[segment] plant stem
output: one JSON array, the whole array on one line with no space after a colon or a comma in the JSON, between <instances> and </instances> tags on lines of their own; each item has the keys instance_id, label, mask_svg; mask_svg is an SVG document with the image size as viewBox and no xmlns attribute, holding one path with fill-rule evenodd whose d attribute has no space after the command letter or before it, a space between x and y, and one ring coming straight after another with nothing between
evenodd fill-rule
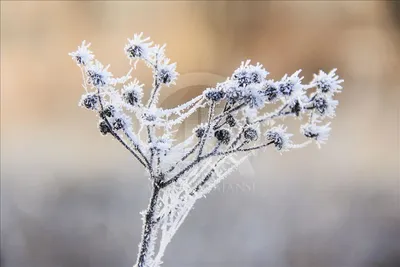
<instances>
[{"instance_id":1,"label":"plant stem","mask_svg":"<svg viewBox=\"0 0 400 267\"><path fill-rule=\"evenodd\" d=\"M126 144L124 140L112 129L112 125L111 124L108 120L106 117L104 120L109 128L110 130L111 135L125 147L146 169L148 167L145 163L135 152L130 146ZM104 111L104 107L100 93L100 89L98 87L97 90L97 95L100 105L100 107L99 116L101 111ZM145 159L146 159L144 155L142 155Z\"/></svg>"},{"instance_id":2,"label":"plant stem","mask_svg":"<svg viewBox=\"0 0 400 267\"><path fill-rule=\"evenodd\" d=\"M149 267L147 264L149 259L152 255L150 254L154 253L154 248L150 247L154 245L154 240L150 240L155 233L153 232L158 230L155 227L157 222L155 219L155 211L160 191L160 188L155 181L153 184L153 189L151 199L145 215L142 236L140 246L140 250L138 255L137 264L134 266L141 267Z\"/></svg>"},{"instance_id":3,"label":"plant stem","mask_svg":"<svg viewBox=\"0 0 400 267\"><path fill-rule=\"evenodd\" d=\"M198 154L198 158L202 156L201 155L203 151L205 143L208 137L211 126L211 121L213 116L214 116L215 105L214 101L210 106L209 108L209 112L207 124L207 127L202 137L201 138L200 142L200 146Z\"/></svg>"}]
</instances>

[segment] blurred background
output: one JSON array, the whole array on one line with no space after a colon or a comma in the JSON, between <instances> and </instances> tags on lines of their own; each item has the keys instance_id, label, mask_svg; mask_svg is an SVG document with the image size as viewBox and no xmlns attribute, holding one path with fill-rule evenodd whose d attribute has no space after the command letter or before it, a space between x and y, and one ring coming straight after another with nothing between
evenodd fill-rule
<instances>
[{"instance_id":1,"label":"blurred background","mask_svg":"<svg viewBox=\"0 0 400 267\"><path fill-rule=\"evenodd\" d=\"M345 81L330 140L320 150L313 146L281 155L271 150L252 158L234 175L230 177L208 197L199 201L166 251L164 267L252 266L257 267L400 267L400 94L400 2L368 1L281 1L230 1L87 2L75 1L1 1L1 267L87 267L132 266L135 260L141 231L141 219L139 212L147 206L149 187L141 167L117 142L98 133L95 115L76 106L82 92L80 71L68 55L84 40L90 42L97 57L105 64L110 63L112 72L118 76L125 74L129 66L123 51L126 39L141 31L157 43L167 43L167 55L177 62L181 76L175 88L162 91L163 106L172 106L200 93L202 89L226 78L246 58L262 62L275 80L302 67L306 82L320 69L327 71L335 67ZM140 65L135 73L144 83L151 83L151 72Z\"/></svg>"}]
</instances>

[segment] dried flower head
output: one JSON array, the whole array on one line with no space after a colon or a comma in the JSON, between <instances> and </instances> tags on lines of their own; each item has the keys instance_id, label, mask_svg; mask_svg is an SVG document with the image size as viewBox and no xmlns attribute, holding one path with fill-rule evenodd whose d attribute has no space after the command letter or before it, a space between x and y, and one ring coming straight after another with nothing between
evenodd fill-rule
<instances>
[{"instance_id":1,"label":"dried flower head","mask_svg":"<svg viewBox=\"0 0 400 267\"><path fill-rule=\"evenodd\" d=\"M293 135L286 132L287 128L282 125L278 125L280 126L274 127L272 128L265 133L265 136L267 140L273 143L278 151L287 151L291 148L292 144L292 142L289 138Z\"/></svg>"},{"instance_id":2,"label":"dried flower head","mask_svg":"<svg viewBox=\"0 0 400 267\"><path fill-rule=\"evenodd\" d=\"M278 88L278 86L273 80L269 80L268 82L267 80L260 92L265 96L267 101L270 102L275 102L280 96L280 92Z\"/></svg>"},{"instance_id":3,"label":"dried flower head","mask_svg":"<svg viewBox=\"0 0 400 267\"><path fill-rule=\"evenodd\" d=\"M113 129L116 130L120 130L124 128L126 123L125 123L124 119L120 118L116 118L113 122Z\"/></svg>"},{"instance_id":4,"label":"dried flower head","mask_svg":"<svg viewBox=\"0 0 400 267\"><path fill-rule=\"evenodd\" d=\"M86 68L87 80L87 81L89 85L93 85L94 87L98 87L100 88L106 86L109 82L112 76L112 74L108 71L109 65L104 68L102 64L98 61L96 59L95 64L88 65Z\"/></svg>"},{"instance_id":5,"label":"dried flower head","mask_svg":"<svg viewBox=\"0 0 400 267\"><path fill-rule=\"evenodd\" d=\"M179 74L176 71L176 63L168 64L169 63L169 59L164 59L162 63L161 63L157 74L158 80L161 83L167 85L165 86L169 86L174 85Z\"/></svg>"},{"instance_id":6,"label":"dried flower head","mask_svg":"<svg viewBox=\"0 0 400 267\"><path fill-rule=\"evenodd\" d=\"M298 75L300 74L301 70L299 70L290 76L286 75L280 80L279 85L279 90L282 95L286 97L289 97L295 95L296 97L298 92L302 91L303 87L301 83L303 77L299 77Z\"/></svg>"},{"instance_id":7,"label":"dried flower head","mask_svg":"<svg viewBox=\"0 0 400 267\"><path fill-rule=\"evenodd\" d=\"M209 88L204 91L204 96L210 101L214 102L218 102L224 99L225 95L225 94L222 90L215 88Z\"/></svg>"},{"instance_id":8,"label":"dried flower head","mask_svg":"<svg viewBox=\"0 0 400 267\"><path fill-rule=\"evenodd\" d=\"M101 120L98 125L98 127L102 135L105 135L111 132L111 130L107 122L103 120Z\"/></svg>"},{"instance_id":9,"label":"dried flower head","mask_svg":"<svg viewBox=\"0 0 400 267\"><path fill-rule=\"evenodd\" d=\"M96 94L94 93L88 93L83 95L82 95L81 99L79 103L79 105L88 109L94 110L98 108L98 98Z\"/></svg>"},{"instance_id":10,"label":"dried flower head","mask_svg":"<svg viewBox=\"0 0 400 267\"><path fill-rule=\"evenodd\" d=\"M103 109L105 110L100 111L100 117L104 119L108 117L109 118L113 117L115 115L116 111L114 106L112 105L108 105L108 106Z\"/></svg>"},{"instance_id":11,"label":"dried flower head","mask_svg":"<svg viewBox=\"0 0 400 267\"><path fill-rule=\"evenodd\" d=\"M265 70L261 64L257 63L257 65L250 65L250 60L249 60L245 62L242 62L240 67L233 73L232 78L234 80L238 82L239 87L246 87L251 84L259 84L263 82L269 73Z\"/></svg>"},{"instance_id":12,"label":"dried flower head","mask_svg":"<svg viewBox=\"0 0 400 267\"><path fill-rule=\"evenodd\" d=\"M128 45L127 43L124 49L126 55L130 61L130 62L134 59L139 60L137 59L151 60L152 56L154 56L154 47L152 47L153 42L149 41L150 39L149 37L145 38L143 37L143 33L139 33L141 34L134 34L133 40L128 38Z\"/></svg>"},{"instance_id":13,"label":"dried flower head","mask_svg":"<svg viewBox=\"0 0 400 267\"><path fill-rule=\"evenodd\" d=\"M331 96L326 94L319 94L314 98L313 103L314 107L317 113L320 117L329 117L331 118L335 116L336 105L337 106L338 105L338 101L337 100L333 100Z\"/></svg>"},{"instance_id":14,"label":"dried flower head","mask_svg":"<svg viewBox=\"0 0 400 267\"><path fill-rule=\"evenodd\" d=\"M229 114L228 114L226 118L226 122L230 127L234 127L236 125L236 121L233 115Z\"/></svg>"},{"instance_id":15,"label":"dried flower head","mask_svg":"<svg viewBox=\"0 0 400 267\"><path fill-rule=\"evenodd\" d=\"M258 131L256 129L249 127L250 128L246 128L244 132L244 138L247 140L252 141L256 141L258 138Z\"/></svg>"},{"instance_id":16,"label":"dried flower head","mask_svg":"<svg viewBox=\"0 0 400 267\"><path fill-rule=\"evenodd\" d=\"M131 106L135 107L139 105L140 105L143 95L143 91L142 87L144 86L143 84L139 84L139 80L134 80L136 81L130 83L127 85L125 85L122 91L122 97L125 103L129 104Z\"/></svg>"},{"instance_id":17,"label":"dried flower head","mask_svg":"<svg viewBox=\"0 0 400 267\"><path fill-rule=\"evenodd\" d=\"M239 102L243 99L244 95L244 91L235 81L231 80L230 80L224 83L224 90L226 98L229 104L233 104Z\"/></svg>"},{"instance_id":18,"label":"dried flower head","mask_svg":"<svg viewBox=\"0 0 400 267\"><path fill-rule=\"evenodd\" d=\"M264 107L265 103L265 97L259 85L250 85L245 89L244 94L244 98L250 108L255 109L260 109Z\"/></svg>"},{"instance_id":19,"label":"dried flower head","mask_svg":"<svg viewBox=\"0 0 400 267\"><path fill-rule=\"evenodd\" d=\"M342 89L341 82L342 84L344 80L338 78L340 77L336 75L336 69L331 70L328 74L321 70L320 71L318 75L314 73L314 78L311 83L311 85L316 86L318 92L332 95L332 94L336 93L340 93Z\"/></svg>"},{"instance_id":20,"label":"dried flower head","mask_svg":"<svg viewBox=\"0 0 400 267\"><path fill-rule=\"evenodd\" d=\"M75 61L78 65L82 65L85 66L89 63L94 59L94 55L92 53L88 48L89 48L91 44L86 44L85 41L83 41L81 46L78 46L78 50L70 53L69 54Z\"/></svg>"},{"instance_id":21,"label":"dried flower head","mask_svg":"<svg viewBox=\"0 0 400 267\"><path fill-rule=\"evenodd\" d=\"M224 144L229 144L231 136L231 134L229 130L225 129L222 129L215 131L214 135L218 141Z\"/></svg>"},{"instance_id":22,"label":"dried flower head","mask_svg":"<svg viewBox=\"0 0 400 267\"><path fill-rule=\"evenodd\" d=\"M329 127L330 123L328 123L325 125L320 126L315 124L308 124L310 123L301 126L301 132L304 136L308 138L315 139L318 146L320 146L320 144L324 144L327 140L328 139L331 128Z\"/></svg>"},{"instance_id":23,"label":"dried flower head","mask_svg":"<svg viewBox=\"0 0 400 267\"><path fill-rule=\"evenodd\" d=\"M206 131L206 126L202 124L199 125L193 129L193 132L197 138L199 138L203 137Z\"/></svg>"}]
</instances>

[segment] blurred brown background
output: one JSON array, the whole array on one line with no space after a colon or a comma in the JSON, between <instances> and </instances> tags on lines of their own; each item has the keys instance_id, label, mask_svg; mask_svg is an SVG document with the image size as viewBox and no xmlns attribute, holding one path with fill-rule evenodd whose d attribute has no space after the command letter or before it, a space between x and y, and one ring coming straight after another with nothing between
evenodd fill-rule
<instances>
[{"instance_id":1,"label":"blurred brown background","mask_svg":"<svg viewBox=\"0 0 400 267\"><path fill-rule=\"evenodd\" d=\"M149 191L140 166L114 141L98 134L94 115L79 108L77 103L82 93L80 72L67 53L74 50L84 40L90 41L96 56L105 64L110 63L113 74L123 75L129 66L122 50L127 38L142 31L157 43L168 43L167 54L177 63L181 77L175 89L165 89L162 94L166 106L175 104L199 93L201 89L229 76L242 60L249 58L263 63L275 79L301 68L307 81L321 68L327 71L335 67L344 79L344 92L338 96L340 103L329 142L320 151L314 146L282 155L269 151L253 158L207 198L198 203L166 251L164 267L252 266L288 267L400 267L400 162L399 157L400 111L399 107L400 77L400 3L379 1L293 2L207 1L113 2L47 1L7 2L1 1L1 267L44 267L131 266L135 260L141 227L139 212L146 207ZM151 73L140 66L135 73L143 82L150 83Z\"/></svg>"}]
</instances>

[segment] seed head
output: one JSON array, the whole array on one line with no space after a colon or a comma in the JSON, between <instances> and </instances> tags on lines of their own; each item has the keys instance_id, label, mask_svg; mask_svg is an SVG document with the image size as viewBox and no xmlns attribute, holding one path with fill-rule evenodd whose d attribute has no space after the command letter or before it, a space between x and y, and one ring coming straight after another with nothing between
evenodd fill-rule
<instances>
[{"instance_id":1,"label":"seed head","mask_svg":"<svg viewBox=\"0 0 400 267\"><path fill-rule=\"evenodd\" d=\"M120 118L116 118L113 123L113 126L114 130L120 130L124 128L125 124L126 124L124 120Z\"/></svg>"},{"instance_id":2,"label":"seed head","mask_svg":"<svg viewBox=\"0 0 400 267\"><path fill-rule=\"evenodd\" d=\"M230 114L228 116L227 114L226 120L227 124L231 127L234 127L236 125L236 121L234 117Z\"/></svg>"},{"instance_id":3,"label":"seed head","mask_svg":"<svg viewBox=\"0 0 400 267\"><path fill-rule=\"evenodd\" d=\"M214 135L217 139L219 141L224 144L229 144L231 136L230 131L226 129L222 129L215 131Z\"/></svg>"},{"instance_id":4,"label":"seed head","mask_svg":"<svg viewBox=\"0 0 400 267\"><path fill-rule=\"evenodd\" d=\"M258 133L256 129L252 128L247 128L246 130L245 128L244 134L244 138L250 141L256 141L258 138Z\"/></svg>"},{"instance_id":5,"label":"seed head","mask_svg":"<svg viewBox=\"0 0 400 267\"><path fill-rule=\"evenodd\" d=\"M98 97L93 93L89 93L84 95L83 95L80 102L80 106L82 106L88 109L93 110L97 108L98 102Z\"/></svg>"},{"instance_id":6,"label":"seed head","mask_svg":"<svg viewBox=\"0 0 400 267\"><path fill-rule=\"evenodd\" d=\"M204 91L204 93L205 97L209 100L214 102L218 102L222 100L225 96L225 93L221 90L213 88L209 88Z\"/></svg>"},{"instance_id":7,"label":"seed head","mask_svg":"<svg viewBox=\"0 0 400 267\"><path fill-rule=\"evenodd\" d=\"M105 135L111 132L111 130L109 126L106 121L103 121L103 120L99 122L98 126L100 131L102 135Z\"/></svg>"},{"instance_id":8,"label":"seed head","mask_svg":"<svg viewBox=\"0 0 400 267\"><path fill-rule=\"evenodd\" d=\"M105 108L105 109L100 112L100 117L104 119L107 117L113 117L115 114L115 107L111 105L110 105Z\"/></svg>"}]
</instances>

